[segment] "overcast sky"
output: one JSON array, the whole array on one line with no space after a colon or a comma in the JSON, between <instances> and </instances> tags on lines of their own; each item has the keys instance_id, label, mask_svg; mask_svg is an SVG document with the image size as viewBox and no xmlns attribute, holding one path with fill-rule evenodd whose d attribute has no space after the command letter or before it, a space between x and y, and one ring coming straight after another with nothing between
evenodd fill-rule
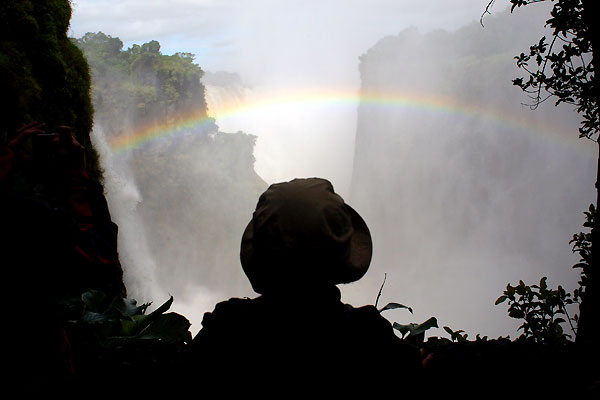
<instances>
[{"instance_id":1,"label":"overcast sky","mask_svg":"<svg viewBox=\"0 0 600 400\"><path fill-rule=\"evenodd\" d=\"M300 56L312 53L321 57L321 62L312 58L311 63L321 66L339 65L342 60L356 61L358 56L385 35L396 34L408 26L416 26L424 30L439 28L454 29L479 18L488 0L240 0L121 0L74 0L70 35L78 38L87 32L101 32L121 38L127 47L134 43L140 44L153 39L160 41L164 55L182 51L196 54L198 63L206 70L234 70L243 67L246 74L257 79L264 67L265 58L274 59L275 69L288 71L295 61L303 64ZM494 8L498 11L504 9L509 0L501 0ZM355 67L351 74L356 78Z\"/></svg>"}]
</instances>

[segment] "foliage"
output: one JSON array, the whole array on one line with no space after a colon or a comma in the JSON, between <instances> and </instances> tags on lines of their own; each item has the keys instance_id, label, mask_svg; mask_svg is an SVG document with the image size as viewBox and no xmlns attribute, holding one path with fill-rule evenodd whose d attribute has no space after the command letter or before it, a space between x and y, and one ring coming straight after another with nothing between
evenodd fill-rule
<instances>
[{"instance_id":1,"label":"foliage","mask_svg":"<svg viewBox=\"0 0 600 400\"><path fill-rule=\"evenodd\" d=\"M563 343L572 336L563 332L562 323L568 322L572 331L577 333L572 322L578 323L578 315L569 316L567 312L567 306L575 303L580 304L588 278L586 273L591 265L591 232L581 232L574 235L570 242L573 246L573 252L579 253L580 261L572 267L582 269L579 285L572 293L568 293L559 285L557 289L549 289L546 282L547 278L543 276L538 285L527 286L521 280L517 286L508 285L502 296L497 299L495 305L500 304L508 300L509 304L508 312L511 317L525 321L518 329L523 329L523 338L531 338L539 343ZM583 225L586 229L593 227L596 210L592 203L585 214L586 220ZM561 318L560 315L564 315L567 319Z\"/></svg>"},{"instance_id":2,"label":"foliage","mask_svg":"<svg viewBox=\"0 0 600 400\"><path fill-rule=\"evenodd\" d=\"M395 330L399 331L402 339L416 345L423 344L425 341L425 332L433 328L438 328L438 322L435 317L431 317L422 323L415 323L401 324L395 321L392 325ZM432 337L428 338L427 343L432 344L448 344L453 342L464 343L468 342L468 334L461 330L454 331L447 326L442 327L450 336L450 338L436 337ZM379 309L380 313L387 310L400 309L407 309L412 315L413 311L412 308L402 304L392 302ZM476 341L487 341L487 336L482 336L478 333L476 336Z\"/></svg>"},{"instance_id":3,"label":"foliage","mask_svg":"<svg viewBox=\"0 0 600 400\"><path fill-rule=\"evenodd\" d=\"M413 344L423 344L425 341L425 332L432 328L438 328L438 323L436 317L432 317L421 323L415 323L401 324L397 322L393 322L392 327L400 333L402 339ZM444 325L444 329L451 335L451 339L433 337L428 340L444 344L454 341L466 342L467 334L461 335L461 333L465 331L460 330L455 332ZM412 315L414 310L410 307L400 303L391 302L377 310L381 313L388 310L401 309L407 309ZM385 274L383 282L379 290L374 307L377 307L387 278L387 274Z\"/></svg>"},{"instance_id":4,"label":"foliage","mask_svg":"<svg viewBox=\"0 0 600 400\"><path fill-rule=\"evenodd\" d=\"M450 336L452 341L455 341L461 343L467 342L468 334L464 333L464 331L462 330L453 331L452 329L447 326L442 327Z\"/></svg>"},{"instance_id":5,"label":"foliage","mask_svg":"<svg viewBox=\"0 0 600 400\"><path fill-rule=\"evenodd\" d=\"M96 120L103 128L109 130L108 134L118 134L127 129L124 125L128 120L133 125L158 123L183 114L189 110L206 112L204 88L200 81L203 74L202 69L194 63L194 56L188 53L177 53L171 56L160 54L160 43L154 40L140 45L135 44L125 51L121 39L99 32L86 34L80 38L73 39L73 43L83 51L91 67L93 79L93 101L97 109Z\"/></svg>"},{"instance_id":6,"label":"foliage","mask_svg":"<svg viewBox=\"0 0 600 400\"><path fill-rule=\"evenodd\" d=\"M69 324L80 331L90 332L104 348L112 348L125 345L133 345L140 341L158 341L171 344L183 344L191 342L190 323L185 317L175 313L166 313L173 301L173 296L154 311L148 314L146 312L151 303L146 303L138 306L136 300L117 296L110 301L102 291L89 290L76 299L70 299L63 304L67 310L67 314L75 317L69 320Z\"/></svg>"},{"instance_id":7,"label":"foliage","mask_svg":"<svg viewBox=\"0 0 600 400\"><path fill-rule=\"evenodd\" d=\"M509 305L508 312L510 317L525 320L518 329L523 331L521 338L531 338L537 343L564 343L572 336L564 332L561 324L568 321L571 325L571 320L577 322L577 315L571 318L567 312L566 305L580 302L578 292L572 295L568 293L559 285L557 289L550 289L546 282L547 278L543 276L538 285L526 285L522 280L515 286L508 284L502 296L497 299L495 305L500 304L508 300ZM566 320L560 316L565 316ZM575 329L571 326L575 334Z\"/></svg>"},{"instance_id":8,"label":"foliage","mask_svg":"<svg viewBox=\"0 0 600 400\"><path fill-rule=\"evenodd\" d=\"M432 328L438 328L437 318L431 317L425 321L421 323L417 323L401 324L394 322L392 326L402 334L402 338L410 342L417 343L423 343L425 339L425 332Z\"/></svg>"},{"instance_id":9,"label":"foliage","mask_svg":"<svg viewBox=\"0 0 600 400\"><path fill-rule=\"evenodd\" d=\"M556 97L556 105L563 103L574 105L583 118L579 131L581 137L592 139L597 138L599 126L598 102L595 92L592 40L590 28L584 19L584 0L550 0L555 3L550 13L551 17L545 24L553 30L550 43L544 35L535 45L531 45L528 53L523 52L515 57L517 66L527 71L528 77L514 79L512 83L527 92L532 102L528 105L534 109L541 103L551 97ZM511 11L518 7L540 2L545 0L511 0ZM487 11L494 1L488 3Z\"/></svg>"},{"instance_id":10,"label":"foliage","mask_svg":"<svg viewBox=\"0 0 600 400\"><path fill-rule=\"evenodd\" d=\"M522 53L515 57L518 67L523 68L528 74L528 79L520 78L512 80L514 84L530 95L532 102L530 106L534 109L541 103L551 97L556 97L556 105L563 103L575 105L577 111L583 118L579 131L580 137L584 137L600 143L598 135L600 124L598 109L598 81L594 71L598 61L593 52L593 45L598 46L596 29L597 1L589 0L551 0L554 4L550 13L551 18L546 21L546 26L552 29L552 38L549 44L545 36L530 48L529 53ZM592 204L585 226L593 229L590 234L581 233L573 237L573 251L580 253L581 261L574 267L583 269L579 288L574 291L572 301L581 301L577 340L594 344L598 329L598 310L600 303L597 291L597 278L593 269L597 263L597 255L592 252L592 243L599 239L597 222L592 218L595 210ZM546 0L511 0L511 13L515 8ZM485 15L495 0L490 0L486 8ZM600 190L598 180L595 189ZM557 328L555 334L561 336ZM547 332L552 338L553 333Z\"/></svg>"},{"instance_id":11,"label":"foliage","mask_svg":"<svg viewBox=\"0 0 600 400\"><path fill-rule=\"evenodd\" d=\"M591 232L580 232L573 235L572 239L569 243L573 245L572 250L580 255L580 261L572 267L575 268L581 268L581 279L579 282L580 287L577 290L577 295L581 297L585 288L588 284L589 276L588 276L592 263L592 236ZM584 213L586 220L583 225L584 228L592 229L595 223L596 209L594 205L590 204L588 211Z\"/></svg>"},{"instance_id":12,"label":"foliage","mask_svg":"<svg viewBox=\"0 0 600 400\"><path fill-rule=\"evenodd\" d=\"M425 339L425 332L430 329L438 327L437 319L435 317L431 317L422 323L415 323L401 324L395 321L392 325L394 329L400 332L402 339L414 344L423 343ZM392 302L379 309L380 313L387 310L398 309L407 309L412 315L413 311L412 308L399 303L394 303Z\"/></svg>"},{"instance_id":13,"label":"foliage","mask_svg":"<svg viewBox=\"0 0 600 400\"><path fill-rule=\"evenodd\" d=\"M2 114L0 120L0 133L6 132L9 139L22 124L34 121L45 122L47 129L51 130L60 125L70 125L76 138L87 150L87 170L93 179L101 176L96 154L89 137L92 125L93 111L90 96L90 77L88 65L82 53L66 36L71 15L71 6L69 0L24 0L0 2L0 88L0 107Z\"/></svg>"}]
</instances>

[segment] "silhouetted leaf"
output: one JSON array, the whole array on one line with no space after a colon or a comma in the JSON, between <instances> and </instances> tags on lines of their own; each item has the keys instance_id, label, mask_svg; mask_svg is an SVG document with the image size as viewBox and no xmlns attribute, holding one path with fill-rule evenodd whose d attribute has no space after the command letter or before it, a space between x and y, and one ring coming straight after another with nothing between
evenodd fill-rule
<instances>
[{"instance_id":1,"label":"silhouetted leaf","mask_svg":"<svg viewBox=\"0 0 600 400\"><path fill-rule=\"evenodd\" d=\"M189 342L191 339L191 335L188 330L191 325L187 318L175 313L167 313L160 316L141 333L138 337L140 339L155 339L164 341L168 343L185 342Z\"/></svg>"},{"instance_id":2,"label":"silhouetted leaf","mask_svg":"<svg viewBox=\"0 0 600 400\"><path fill-rule=\"evenodd\" d=\"M85 312L82 317L82 321L84 322L93 324L102 323L106 321L106 319L104 315L100 313L96 312Z\"/></svg>"},{"instance_id":3,"label":"silhouetted leaf","mask_svg":"<svg viewBox=\"0 0 600 400\"><path fill-rule=\"evenodd\" d=\"M413 313L413 311L411 307L406 306L402 304L396 303L389 303L383 307L378 311L382 312L387 310L396 309L406 309L411 313Z\"/></svg>"},{"instance_id":4,"label":"silhouetted leaf","mask_svg":"<svg viewBox=\"0 0 600 400\"><path fill-rule=\"evenodd\" d=\"M438 326L437 319L434 317L429 318L429 319L413 328L410 332L411 335L416 335L422 333L431 328L437 328Z\"/></svg>"},{"instance_id":5,"label":"silhouetted leaf","mask_svg":"<svg viewBox=\"0 0 600 400\"><path fill-rule=\"evenodd\" d=\"M97 312L101 312L100 308L106 297L104 293L96 290L89 290L81 295L81 299L85 306L87 310Z\"/></svg>"},{"instance_id":6,"label":"silhouetted leaf","mask_svg":"<svg viewBox=\"0 0 600 400\"><path fill-rule=\"evenodd\" d=\"M121 316L131 316L136 315L143 314L149 305L150 304L144 304L140 306L137 306L137 301L133 299L124 298L117 296L111 304L111 307L119 312Z\"/></svg>"}]
</instances>

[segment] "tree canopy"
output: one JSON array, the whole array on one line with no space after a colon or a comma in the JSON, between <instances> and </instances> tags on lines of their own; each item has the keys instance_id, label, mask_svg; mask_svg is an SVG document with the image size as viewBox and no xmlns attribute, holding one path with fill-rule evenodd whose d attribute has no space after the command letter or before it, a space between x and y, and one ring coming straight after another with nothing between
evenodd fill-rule
<instances>
[{"instance_id":1,"label":"tree canopy","mask_svg":"<svg viewBox=\"0 0 600 400\"><path fill-rule=\"evenodd\" d=\"M72 40L85 54L91 67L93 78L93 101L97 108L95 117L97 123L114 132L118 132L125 127L113 125L128 120L132 125L162 121L183 114L188 110L201 111L206 115L206 105L204 97L204 88L200 81L204 71L195 63L193 55L186 53L177 53L171 56L161 54L159 42L155 40L139 45L135 44L124 51L121 39L100 32L86 33L83 37Z\"/></svg>"}]
</instances>

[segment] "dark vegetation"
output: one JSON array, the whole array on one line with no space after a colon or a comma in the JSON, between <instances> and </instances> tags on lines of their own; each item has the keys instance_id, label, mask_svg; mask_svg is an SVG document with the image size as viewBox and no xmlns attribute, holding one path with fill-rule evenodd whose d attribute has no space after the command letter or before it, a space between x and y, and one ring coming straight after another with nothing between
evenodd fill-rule
<instances>
[{"instance_id":1,"label":"dark vegetation","mask_svg":"<svg viewBox=\"0 0 600 400\"><path fill-rule=\"evenodd\" d=\"M46 2L22 1L23 2L9 1L0 8L0 18L3 22L0 28L1 37L0 70L0 86L3 92L0 105L0 132L13 132L24 123L34 121L44 121L51 132L59 125L71 126L77 141L86 147L87 154L88 171L94 179L101 176L97 156L90 143L93 115L92 103L89 94L90 84L89 67L82 53L65 35L70 23L71 11L69 3L62 0L51 0Z\"/></svg>"},{"instance_id":2,"label":"dark vegetation","mask_svg":"<svg viewBox=\"0 0 600 400\"><path fill-rule=\"evenodd\" d=\"M598 65L598 56L594 49L600 48L596 19L599 11L598 2L587 0L559 0L554 2L550 17L545 24L553 30L551 38L547 41L545 36L540 39L538 43L531 46L529 53L522 53L515 57L518 66L527 72L527 78L516 78L512 83L530 95L530 106L534 109L547 99L554 98L557 106L562 103L573 105L582 118L579 136L590 140L600 146L600 121L598 105L600 97L597 71ZM581 255L581 262L574 267L582 269L580 287L573 296L581 298L580 315L578 323L577 341L592 347L596 356L600 354L597 339L600 329L600 301L598 269L598 244L600 240L599 222L595 215L600 201L600 152L595 186L597 193L596 205L590 205L584 226L591 229L590 233L581 233L573 237L574 249ZM513 9L539 1L511 0Z\"/></svg>"},{"instance_id":3,"label":"dark vegetation","mask_svg":"<svg viewBox=\"0 0 600 400\"><path fill-rule=\"evenodd\" d=\"M0 8L0 73L3 146L13 138L23 122L45 121L49 130L65 125L71 126L74 138L85 147L87 158L86 168L92 180L100 181L102 176L90 137L93 115L90 97L90 72L80 47L87 56L95 78L94 103L101 106L93 118L114 136L134 126L176 118L187 109L207 110L199 78L203 73L189 54L161 55L159 43L154 41L123 51L121 40L99 33L71 41L66 36L71 10L67 0L3 2ZM35 363L47 355L47 346L51 347L50 358L41 363L39 374L17 383L30 385L23 390L73 390L84 393L116 392L124 387L137 394L169 388L178 377L180 361L186 344L190 342L189 323L185 317L168 311L172 298L153 311L148 313L149 306L127 298L118 274L108 283L91 274L69 276L60 272L64 265L59 261L9 276L8 284L16 287L10 291L12 328L23 330L25 339L5 344L15 347L17 359L25 353ZM508 302L510 316L522 320L522 334L518 339L477 337L471 341L463 331L444 327L450 338L431 337L425 340L425 331L438 326L435 317L421 323L393 324L403 338L434 356L428 360L426 381L439 389L424 388L424 392L461 393L483 387L487 391L511 393L515 395L568 395L597 393L593 381L598 378L597 369L585 369L584 363L596 360L598 310L594 302L597 224L593 205L586 214L585 226L593 231L573 235L573 250L581 256L582 277L580 287L571 294L561 288L549 289L543 277L537 285L509 285L496 304ZM529 70L533 78L514 82L526 90L533 88L536 102L543 101L536 88L551 86L550 93L559 96L559 102L577 103L580 96L586 96L580 109L585 118L581 134L591 139L597 130L597 86L592 78L586 79L586 89L569 94L562 85L559 92L551 92L556 78L546 76ZM189 139L188 145L203 143L203 157L217 156L224 164L234 159L227 149L238 140L250 155L254 139L244 134L212 137L214 125L196 139ZM26 186L28 175L17 169L12 182L2 182L3 196L9 188L20 196L48 201L54 208L65 207L37 190L35 182ZM167 159L163 149L177 144L163 141L160 148L140 150L140 157L165 158L161 170L161 186L169 175L182 170L178 160ZM523 67L534 56L538 66L545 65L547 47L542 40L531 52L516 58ZM135 167L145 183L156 178L156 174L141 161ZM559 23L570 20L554 16L550 23L560 35L570 30ZM581 317L569 316L566 305L582 302ZM582 2L558 1L563 6L583 12ZM578 340L584 330L589 330L584 341L572 341L573 336L562 329L566 322ZM570 41L572 45L592 47L586 32L583 38ZM552 69L562 77L584 71L559 68ZM412 309L399 303L390 303L379 310ZM197 177L199 183L216 177L211 171ZM6 258L8 269L27 268ZM17 375L32 365L15 363ZM176 149L181 158L190 157L183 146ZM261 182L254 180L250 184L254 191L260 191ZM583 325L583 304L589 304L586 313L587 325ZM88 264L81 262L68 267L88 268ZM90 288L76 293L72 289L83 285ZM253 160L243 160L241 169L246 169ZM559 58L550 55L549 62L561 62ZM49 341L46 335L57 336L57 342ZM110 223L110 215L103 215L104 222ZM519 6L528 3L514 0L513 4ZM173 220L176 216L165 213L165 218ZM34 262L48 259L45 253ZM575 87L582 79L570 81ZM585 71L593 72L591 62ZM2 207L13 204L3 200ZM583 16L578 22L586 26Z\"/></svg>"}]
</instances>

